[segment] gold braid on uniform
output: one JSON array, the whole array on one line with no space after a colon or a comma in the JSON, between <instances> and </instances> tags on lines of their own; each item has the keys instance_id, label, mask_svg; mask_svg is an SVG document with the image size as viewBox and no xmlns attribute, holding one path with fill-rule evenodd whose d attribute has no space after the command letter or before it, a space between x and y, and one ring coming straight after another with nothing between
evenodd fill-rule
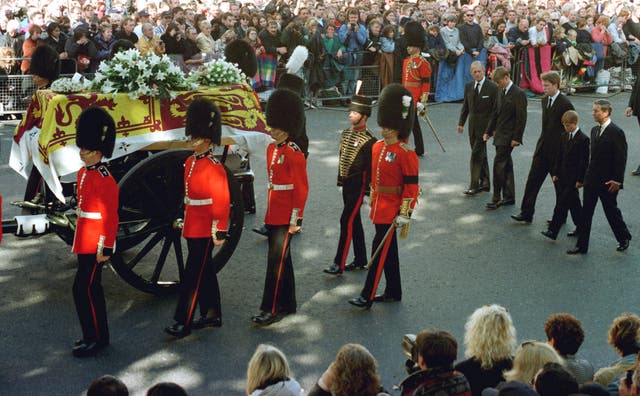
<instances>
[{"instance_id":1,"label":"gold braid on uniform","mask_svg":"<svg viewBox=\"0 0 640 396\"><path fill-rule=\"evenodd\" d=\"M427 61L420 55L417 56L411 56L407 63L406 70L406 74L407 78L406 81L409 81L409 76L415 81L420 82L422 81L422 77L419 73L420 68L423 62Z\"/></svg>"},{"instance_id":2,"label":"gold braid on uniform","mask_svg":"<svg viewBox=\"0 0 640 396\"><path fill-rule=\"evenodd\" d=\"M338 185L342 185L349 177L353 175L352 167L358 154L362 148L372 137L368 129L364 128L365 129L358 130L348 129L343 132L341 139L340 147L339 166Z\"/></svg>"}]
</instances>

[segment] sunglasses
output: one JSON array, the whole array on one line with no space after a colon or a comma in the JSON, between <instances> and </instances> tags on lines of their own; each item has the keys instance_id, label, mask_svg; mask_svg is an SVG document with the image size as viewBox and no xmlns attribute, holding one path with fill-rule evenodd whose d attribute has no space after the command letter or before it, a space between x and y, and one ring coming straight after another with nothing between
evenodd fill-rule
<instances>
[{"instance_id":1,"label":"sunglasses","mask_svg":"<svg viewBox=\"0 0 640 396\"><path fill-rule=\"evenodd\" d=\"M465 16L469 17L473 17L476 15L474 14L467 14Z\"/></svg>"}]
</instances>

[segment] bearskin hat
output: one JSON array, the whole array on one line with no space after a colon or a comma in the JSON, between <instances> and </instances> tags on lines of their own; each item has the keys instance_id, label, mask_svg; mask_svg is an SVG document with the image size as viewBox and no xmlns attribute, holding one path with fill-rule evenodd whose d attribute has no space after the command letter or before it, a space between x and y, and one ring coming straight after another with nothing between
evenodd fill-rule
<instances>
[{"instance_id":1,"label":"bearskin hat","mask_svg":"<svg viewBox=\"0 0 640 396\"><path fill-rule=\"evenodd\" d=\"M42 44L37 46L32 56L29 71L30 74L39 76L52 82L58 78L60 74L60 61L58 53L50 45Z\"/></svg>"},{"instance_id":2,"label":"bearskin hat","mask_svg":"<svg viewBox=\"0 0 640 396\"><path fill-rule=\"evenodd\" d=\"M201 138L210 139L213 144L219 145L221 140L221 131L222 127L221 120L221 113L218 107L214 104L212 100L202 97L197 98L188 106L186 114L185 135L197 138Z\"/></svg>"},{"instance_id":3,"label":"bearskin hat","mask_svg":"<svg viewBox=\"0 0 640 396\"><path fill-rule=\"evenodd\" d=\"M367 116L370 117L371 115L372 100L368 97L355 94L351 99L349 110L354 111Z\"/></svg>"},{"instance_id":4,"label":"bearskin hat","mask_svg":"<svg viewBox=\"0 0 640 396\"><path fill-rule=\"evenodd\" d=\"M236 63L242 72L248 77L252 77L256 75L257 71L257 57L256 59L255 51L248 42L240 39L236 39L228 44L225 48L224 53L225 59L229 62Z\"/></svg>"},{"instance_id":5,"label":"bearskin hat","mask_svg":"<svg viewBox=\"0 0 640 396\"><path fill-rule=\"evenodd\" d=\"M305 117L303 104L301 98L293 91L286 89L276 89L269 97L266 107L266 119L267 123L270 127L280 129L287 133L291 139L295 139L304 133L303 129L305 124Z\"/></svg>"},{"instance_id":6,"label":"bearskin hat","mask_svg":"<svg viewBox=\"0 0 640 396\"><path fill-rule=\"evenodd\" d=\"M281 76L279 80L276 88L281 89L287 89L292 91L296 93L301 98L304 94L304 85L305 83L303 79L293 74L286 73Z\"/></svg>"},{"instance_id":7,"label":"bearskin hat","mask_svg":"<svg viewBox=\"0 0 640 396\"><path fill-rule=\"evenodd\" d=\"M415 104L412 96L409 90L398 83L393 83L386 86L382 91L379 98L378 105L379 106L377 120L379 126L399 131L399 139L406 139L410 134L413 127L415 115Z\"/></svg>"},{"instance_id":8,"label":"bearskin hat","mask_svg":"<svg viewBox=\"0 0 640 396\"><path fill-rule=\"evenodd\" d=\"M406 24L404 34L408 46L418 47L422 49L426 43L426 35L424 29L420 23L415 21L411 21Z\"/></svg>"},{"instance_id":9,"label":"bearskin hat","mask_svg":"<svg viewBox=\"0 0 640 396\"><path fill-rule=\"evenodd\" d=\"M116 130L114 121L110 114L102 108L98 107L90 107L83 110L78 118L76 128L76 145L80 148L99 151L107 158L111 157L114 150Z\"/></svg>"}]
</instances>

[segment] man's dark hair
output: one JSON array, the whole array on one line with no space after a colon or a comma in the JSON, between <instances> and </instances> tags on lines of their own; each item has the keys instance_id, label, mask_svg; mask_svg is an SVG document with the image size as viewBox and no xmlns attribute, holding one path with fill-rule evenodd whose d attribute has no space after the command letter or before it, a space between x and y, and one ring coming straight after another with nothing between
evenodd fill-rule
<instances>
[{"instance_id":1,"label":"man's dark hair","mask_svg":"<svg viewBox=\"0 0 640 396\"><path fill-rule=\"evenodd\" d=\"M146 396L188 396L187 392L179 385L175 383L171 382L161 382L153 386L147 391Z\"/></svg>"},{"instance_id":2,"label":"man's dark hair","mask_svg":"<svg viewBox=\"0 0 640 396\"><path fill-rule=\"evenodd\" d=\"M544 365L542 369L535 378L535 388L540 396L565 396L579 392L579 386L575 377L560 364L553 362L549 362Z\"/></svg>"},{"instance_id":3,"label":"man's dark hair","mask_svg":"<svg viewBox=\"0 0 640 396\"><path fill-rule=\"evenodd\" d=\"M416 338L417 352L422 358L426 366L430 368L439 367L451 367L457 356L457 341L451 334L446 331L437 329L430 328L419 333Z\"/></svg>"},{"instance_id":4,"label":"man's dark hair","mask_svg":"<svg viewBox=\"0 0 640 396\"><path fill-rule=\"evenodd\" d=\"M128 389L124 383L117 378L109 375L105 375L94 380L90 385L87 391L87 396L128 396L129 394Z\"/></svg>"},{"instance_id":5,"label":"man's dark hair","mask_svg":"<svg viewBox=\"0 0 640 396\"><path fill-rule=\"evenodd\" d=\"M563 356L576 354L584 340L584 333L579 320L572 315L567 313L557 313L548 317L544 325L544 329L548 340L553 340L555 349Z\"/></svg>"}]
</instances>

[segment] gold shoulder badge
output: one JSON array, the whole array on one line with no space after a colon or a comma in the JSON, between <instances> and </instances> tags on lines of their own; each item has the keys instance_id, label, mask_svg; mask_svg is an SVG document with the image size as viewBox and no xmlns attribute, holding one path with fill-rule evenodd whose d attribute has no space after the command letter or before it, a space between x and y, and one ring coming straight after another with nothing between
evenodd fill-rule
<instances>
[{"instance_id":1,"label":"gold shoulder badge","mask_svg":"<svg viewBox=\"0 0 640 396\"><path fill-rule=\"evenodd\" d=\"M412 149L405 143L403 142L398 145L406 152L410 151Z\"/></svg>"},{"instance_id":2,"label":"gold shoulder badge","mask_svg":"<svg viewBox=\"0 0 640 396\"><path fill-rule=\"evenodd\" d=\"M301 151L299 147L296 143L293 142L289 142L288 145L295 151Z\"/></svg>"},{"instance_id":3,"label":"gold shoulder badge","mask_svg":"<svg viewBox=\"0 0 640 396\"><path fill-rule=\"evenodd\" d=\"M103 177L107 177L111 175L110 174L108 168L105 166L103 165L98 168L98 169L100 173Z\"/></svg>"}]
</instances>

